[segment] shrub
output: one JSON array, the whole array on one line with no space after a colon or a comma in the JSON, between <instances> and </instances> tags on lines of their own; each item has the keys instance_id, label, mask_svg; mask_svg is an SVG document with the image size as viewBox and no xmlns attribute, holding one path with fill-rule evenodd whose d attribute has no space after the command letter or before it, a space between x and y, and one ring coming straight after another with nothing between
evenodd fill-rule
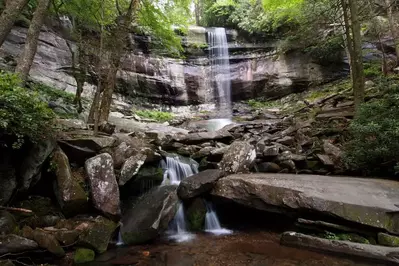
<instances>
[{"instance_id":1,"label":"shrub","mask_svg":"<svg viewBox=\"0 0 399 266\"><path fill-rule=\"evenodd\" d=\"M164 122L172 120L174 117L174 115L172 113L159 111L155 110L137 110L133 112L135 113L135 114L142 118L152 119L159 122Z\"/></svg>"},{"instance_id":2,"label":"shrub","mask_svg":"<svg viewBox=\"0 0 399 266\"><path fill-rule=\"evenodd\" d=\"M253 108L256 109L272 108L277 106L279 105L275 102L271 101L259 101L252 99L250 100L248 100L247 104Z\"/></svg>"},{"instance_id":3,"label":"shrub","mask_svg":"<svg viewBox=\"0 0 399 266\"><path fill-rule=\"evenodd\" d=\"M12 135L18 137L18 145L26 137L34 142L47 136L52 132L54 113L47 107L47 103L41 101L38 93L19 86L20 82L16 75L4 72L0 72L0 134Z\"/></svg>"},{"instance_id":4,"label":"shrub","mask_svg":"<svg viewBox=\"0 0 399 266\"><path fill-rule=\"evenodd\" d=\"M382 175L391 175L395 173L395 166L399 160L399 86L395 80L381 79L377 87L385 87L384 96L380 99L376 99L361 106L355 118L350 125L351 141L347 143L346 151L344 159L349 169L367 174Z\"/></svg>"}]
</instances>

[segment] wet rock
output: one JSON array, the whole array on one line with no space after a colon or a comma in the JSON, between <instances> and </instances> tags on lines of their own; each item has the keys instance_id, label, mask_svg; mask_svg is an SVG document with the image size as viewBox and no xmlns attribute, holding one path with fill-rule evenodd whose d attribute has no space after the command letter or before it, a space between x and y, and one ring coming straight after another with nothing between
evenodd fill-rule
<instances>
[{"instance_id":1,"label":"wet rock","mask_svg":"<svg viewBox=\"0 0 399 266\"><path fill-rule=\"evenodd\" d=\"M153 180L159 182L159 185L163 180L163 169L158 165L143 165L145 166L141 167L135 178L136 181L145 180Z\"/></svg>"},{"instance_id":2,"label":"wet rock","mask_svg":"<svg viewBox=\"0 0 399 266\"><path fill-rule=\"evenodd\" d=\"M194 157L192 158L202 158L206 157L210 155L212 151L216 149L215 147L214 147L207 146L202 148L192 156Z\"/></svg>"},{"instance_id":3,"label":"wet rock","mask_svg":"<svg viewBox=\"0 0 399 266\"><path fill-rule=\"evenodd\" d=\"M173 218L177 210L178 199L175 186L161 186L153 189L139 199L126 213L122 219L122 224L121 231L123 240L127 244L137 244L144 243L157 237L167 229L169 223Z\"/></svg>"},{"instance_id":4,"label":"wet rock","mask_svg":"<svg viewBox=\"0 0 399 266\"><path fill-rule=\"evenodd\" d=\"M3 210L4 211L0 211L0 235L5 235L9 234L14 233L18 230L18 226L14 217L8 212Z\"/></svg>"},{"instance_id":5,"label":"wet rock","mask_svg":"<svg viewBox=\"0 0 399 266\"><path fill-rule=\"evenodd\" d=\"M226 173L230 174L237 173L248 172L254 162L256 156L256 152L254 147L248 143L240 141L236 141L232 143L227 151L224 155L222 160L220 163L220 169Z\"/></svg>"},{"instance_id":6,"label":"wet rock","mask_svg":"<svg viewBox=\"0 0 399 266\"><path fill-rule=\"evenodd\" d=\"M378 232L378 244L380 245L392 247L399 247L399 237L380 232L379 234Z\"/></svg>"},{"instance_id":7,"label":"wet rock","mask_svg":"<svg viewBox=\"0 0 399 266\"><path fill-rule=\"evenodd\" d=\"M191 145L187 146L184 146L180 148L177 150L177 154L179 154L185 156L190 156L196 153L201 150L201 147L196 145Z\"/></svg>"},{"instance_id":8,"label":"wet rock","mask_svg":"<svg viewBox=\"0 0 399 266\"><path fill-rule=\"evenodd\" d=\"M224 146L226 147L222 147L214 149L213 149L207 159L208 160L211 162L220 162L222 159L224 155L229 149L230 146Z\"/></svg>"},{"instance_id":9,"label":"wet rock","mask_svg":"<svg viewBox=\"0 0 399 266\"><path fill-rule=\"evenodd\" d=\"M33 228L42 227L47 227L56 225L56 223L61 219L59 216L48 214L50 215L39 216L35 215L21 220L20 223L21 225L25 226L25 225Z\"/></svg>"},{"instance_id":10,"label":"wet rock","mask_svg":"<svg viewBox=\"0 0 399 266\"><path fill-rule=\"evenodd\" d=\"M90 262L94 260L95 258L95 253L93 250L89 249L82 248L78 248L75 252L74 257L74 263L78 264Z\"/></svg>"},{"instance_id":11,"label":"wet rock","mask_svg":"<svg viewBox=\"0 0 399 266\"><path fill-rule=\"evenodd\" d=\"M71 171L68 158L65 154L61 149L57 149L53 154L52 163L57 166L55 172L56 176L55 189L54 189L58 202L62 209L64 214L71 216L84 212L87 208L87 197L85 192L81 186L79 185L78 181L74 179Z\"/></svg>"},{"instance_id":12,"label":"wet rock","mask_svg":"<svg viewBox=\"0 0 399 266\"><path fill-rule=\"evenodd\" d=\"M295 172L296 170L296 166L294 161L292 160L285 160L280 162L280 166L284 169L289 169L287 170Z\"/></svg>"},{"instance_id":13,"label":"wet rock","mask_svg":"<svg viewBox=\"0 0 399 266\"><path fill-rule=\"evenodd\" d=\"M90 248L100 254L105 252L111 239L112 235L116 229L118 225L114 222L103 217L98 216L93 222L87 224L83 230L82 234L79 237L78 245ZM78 230L78 226L74 229Z\"/></svg>"},{"instance_id":14,"label":"wet rock","mask_svg":"<svg viewBox=\"0 0 399 266\"><path fill-rule=\"evenodd\" d=\"M122 186L137 174L143 164L145 163L147 156L146 154L139 152L141 153L135 154L137 155L132 156L126 160L121 169L121 171L119 179L119 185Z\"/></svg>"},{"instance_id":15,"label":"wet rock","mask_svg":"<svg viewBox=\"0 0 399 266\"><path fill-rule=\"evenodd\" d=\"M113 161L111 155L104 153L95 157L88 159L85 164L85 168L87 175L89 179L89 183L91 190L92 198L95 208L103 212L104 214L112 216L120 216L120 206L119 189L114 172Z\"/></svg>"},{"instance_id":16,"label":"wet rock","mask_svg":"<svg viewBox=\"0 0 399 266\"><path fill-rule=\"evenodd\" d=\"M38 244L36 242L26 238L17 235L11 234L9 235L0 235L0 254L14 253L18 253L31 250L34 250L38 248Z\"/></svg>"},{"instance_id":17,"label":"wet rock","mask_svg":"<svg viewBox=\"0 0 399 266\"><path fill-rule=\"evenodd\" d=\"M273 209L280 209L284 213L284 208L288 208L292 211L299 211L305 209L313 212L332 216L356 223L380 228L395 233L399 233L399 225L394 222L397 218L393 213L399 211L399 206L397 208L399 183L393 181L373 179L308 175L282 174L238 174L221 178L216 184L211 194L226 200L231 200L251 208L268 211L273 205Z\"/></svg>"},{"instance_id":18,"label":"wet rock","mask_svg":"<svg viewBox=\"0 0 399 266\"><path fill-rule=\"evenodd\" d=\"M277 173L281 171L281 169L279 165L275 163L271 162L265 162L257 165L257 168L259 172L264 173Z\"/></svg>"},{"instance_id":19,"label":"wet rock","mask_svg":"<svg viewBox=\"0 0 399 266\"><path fill-rule=\"evenodd\" d=\"M57 125L59 125L65 130L77 130L75 129L83 130L87 129L87 126L85 122L81 120L77 119L58 119L57 121Z\"/></svg>"},{"instance_id":20,"label":"wet rock","mask_svg":"<svg viewBox=\"0 0 399 266\"><path fill-rule=\"evenodd\" d=\"M60 245L57 239L53 235L46 232L44 230L38 229L33 230L33 229L27 226L25 226L22 230L22 235L27 238L36 241L39 246L40 247L46 249L53 254L59 257L61 257L65 255L65 253L63 249Z\"/></svg>"},{"instance_id":21,"label":"wet rock","mask_svg":"<svg viewBox=\"0 0 399 266\"><path fill-rule=\"evenodd\" d=\"M282 161L291 160L297 162L305 161L306 160L306 156L302 155L294 154L293 153L289 151L286 151L282 153L278 156L278 161Z\"/></svg>"},{"instance_id":22,"label":"wet rock","mask_svg":"<svg viewBox=\"0 0 399 266\"><path fill-rule=\"evenodd\" d=\"M191 202L187 204L188 206L186 210L186 214L188 223L190 230L191 231L203 231L204 229L207 210L206 205L203 199L201 198L196 198L191 201Z\"/></svg>"},{"instance_id":23,"label":"wet rock","mask_svg":"<svg viewBox=\"0 0 399 266\"><path fill-rule=\"evenodd\" d=\"M37 177L40 173L42 165L49 156L53 151L55 147L55 141L51 139L47 139L39 142L33 145L27 156L23 161L20 168L20 172L19 174L21 179L20 192L26 191L39 180L34 177Z\"/></svg>"},{"instance_id":24,"label":"wet rock","mask_svg":"<svg viewBox=\"0 0 399 266\"><path fill-rule=\"evenodd\" d=\"M183 180L179 185L178 190L177 188L177 193L180 198L184 200L190 199L201 195L210 191L214 186L217 180L219 180L223 175L223 171L219 170L206 170L199 173L188 177Z\"/></svg>"},{"instance_id":25,"label":"wet rock","mask_svg":"<svg viewBox=\"0 0 399 266\"><path fill-rule=\"evenodd\" d=\"M48 215L54 215L54 214L59 212L59 210L53 203L51 199L47 197L35 196L29 196L27 199L16 203L15 207L27 209L33 211L34 215L41 217Z\"/></svg>"},{"instance_id":26,"label":"wet rock","mask_svg":"<svg viewBox=\"0 0 399 266\"><path fill-rule=\"evenodd\" d=\"M55 230L57 231L53 231L52 233L61 244L65 246L69 246L74 244L77 240L81 232L80 232L77 230Z\"/></svg>"}]
</instances>

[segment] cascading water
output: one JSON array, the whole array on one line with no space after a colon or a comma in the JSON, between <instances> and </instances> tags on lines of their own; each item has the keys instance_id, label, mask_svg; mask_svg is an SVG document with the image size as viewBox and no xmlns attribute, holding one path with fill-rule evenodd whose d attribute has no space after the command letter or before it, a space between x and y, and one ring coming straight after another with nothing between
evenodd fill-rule
<instances>
[{"instance_id":1,"label":"cascading water","mask_svg":"<svg viewBox=\"0 0 399 266\"><path fill-rule=\"evenodd\" d=\"M184 162L177 156L170 157L168 156L165 161L162 161L161 164L162 169L164 169L163 181L161 185L179 185L182 179L192 175L198 173L198 165L195 161L190 158L188 162Z\"/></svg>"},{"instance_id":2,"label":"cascading water","mask_svg":"<svg viewBox=\"0 0 399 266\"><path fill-rule=\"evenodd\" d=\"M231 119L232 115L231 92L231 79L228 44L227 39L226 30L223 28L213 28L208 31L208 40L210 47L209 54L211 65L211 77L213 81L215 81L218 97L219 115L218 119L209 120L209 130L217 130L227 125L232 123Z\"/></svg>"},{"instance_id":3,"label":"cascading water","mask_svg":"<svg viewBox=\"0 0 399 266\"><path fill-rule=\"evenodd\" d=\"M205 221L205 231L209 233L211 233L217 235L231 234L233 232L232 231L221 227L219 220L211 202L206 202L206 206L207 210Z\"/></svg>"},{"instance_id":4,"label":"cascading water","mask_svg":"<svg viewBox=\"0 0 399 266\"><path fill-rule=\"evenodd\" d=\"M162 168L165 169L164 175L164 179L161 185L169 185L167 184L177 185L185 178L198 173L198 163L191 159L187 162L183 162L180 157L176 156L168 156L165 161L162 162ZM186 220L183 203L179 202L178 210L174 218L170 224L168 232L169 238L178 242L183 242L188 241L194 238L194 235L188 232L186 224Z\"/></svg>"}]
</instances>

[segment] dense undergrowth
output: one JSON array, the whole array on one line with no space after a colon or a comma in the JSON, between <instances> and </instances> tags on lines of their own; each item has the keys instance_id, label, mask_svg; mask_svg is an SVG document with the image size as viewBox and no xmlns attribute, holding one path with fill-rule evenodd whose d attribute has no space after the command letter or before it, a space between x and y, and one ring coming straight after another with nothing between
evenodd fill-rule
<instances>
[{"instance_id":1,"label":"dense undergrowth","mask_svg":"<svg viewBox=\"0 0 399 266\"><path fill-rule=\"evenodd\" d=\"M160 111L154 110L133 110L133 112L141 118L149 119L154 120L158 122L166 122L172 120L174 117L173 113Z\"/></svg>"}]
</instances>

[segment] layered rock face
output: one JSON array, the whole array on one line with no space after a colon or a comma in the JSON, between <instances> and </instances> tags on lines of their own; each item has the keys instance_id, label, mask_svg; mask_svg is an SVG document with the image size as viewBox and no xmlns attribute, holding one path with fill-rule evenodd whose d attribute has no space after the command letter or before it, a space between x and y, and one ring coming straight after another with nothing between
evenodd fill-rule
<instances>
[{"instance_id":1,"label":"layered rock face","mask_svg":"<svg viewBox=\"0 0 399 266\"><path fill-rule=\"evenodd\" d=\"M211 68L206 49L195 48L194 52L187 48L189 55L186 60L163 57L158 57L152 54L145 54L141 52L127 54L122 65L117 86L117 91L124 101L132 101L137 98L141 98L148 102L173 106L196 105L214 102L216 96L215 81L210 79ZM299 90L305 90L309 85L335 79L345 73L342 65L324 66L314 63L308 56L296 52L283 55L279 54L275 45L256 46L249 44L239 44L229 36L230 63L233 101L243 100L255 97L280 97ZM45 27L40 36L38 50L30 74L32 79L74 93L77 84L71 74L71 55L66 42L57 32ZM11 68L24 45L27 28L15 27L0 50L1 68ZM198 47L206 47L206 28L192 29L186 41ZM94 85L86 84L83 95L92 96Z\"/></svg>"}]
</instances>

